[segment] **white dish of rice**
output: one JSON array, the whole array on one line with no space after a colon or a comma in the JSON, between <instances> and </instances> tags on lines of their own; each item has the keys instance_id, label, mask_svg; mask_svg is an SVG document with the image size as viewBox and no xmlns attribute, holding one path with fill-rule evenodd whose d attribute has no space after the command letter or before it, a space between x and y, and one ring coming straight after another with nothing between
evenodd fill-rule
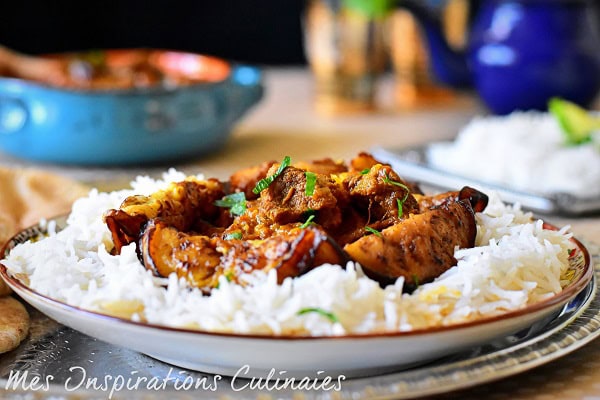
<instances>
[{"instance_id":1,"label":"white dish of rice","mask_svg":"<svg viewBox=\"0 0 600 400\"><path fill-rule=\"evenodd\" d=\"M384 288L364 275L359 266L351 263L345 266L325 265L278 285L274 273L255 272L246 278L251 284L243 287L223 279L209 297L174 277L158 278L145 269L137 258L134 244L124 247L120 255L111 255L106 250L112 237L102 220L103 211L116 207L131 194L149 194L184 176L171 169L161 181L139 176L130 189L107 193L92 190L88 196L77 201L68 217L47 221L16 236L7 246L0 272L12 288L28 302L59 322L99 339L135 350L183 367L219 374L234 375L245 365L249 366L246 376L265 376L273 369L286 372L287 376L309 377L339 374L358 376L407 366L433 359L513 333L555 313L584 288L592 278L590 259L584 247L565 229L545 229L543 222L515 207L508 206L492 195L486 210L476 216L478 227L476 248L456 250L457 264L434 281L420 286L412 294L402 293L403 278ZM307 313L298 312L308 308L328 311ZM40 231L47 231L48 235L38 239Z\"/></svg>"},{"instance_id":2,"label":"white dish of rice","mask_svg":"<svg viewBox=\"0 0 600 400\"><path fill-rule=\"evenodd\" d=\"M396 150L390 149L376 149L372 152L377 158L390 163L407 178L442 188L469 185L484 191L494 189L500 194L502 199L511 203L518 202L527 209L547 213L578 214L600 210L600 131L593 133L591 142L575 146L565 144L564 135L555 117L548 113L530 111L516 112L506 116L477 116L464 126L452 141L434 142L420 148Z\"/></svg>"}]
</instances>

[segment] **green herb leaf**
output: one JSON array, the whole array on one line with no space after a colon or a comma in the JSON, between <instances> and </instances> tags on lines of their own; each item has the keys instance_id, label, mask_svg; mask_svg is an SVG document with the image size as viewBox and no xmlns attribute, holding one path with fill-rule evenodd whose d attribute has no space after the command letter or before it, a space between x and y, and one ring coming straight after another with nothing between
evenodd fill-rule
<instances>
[{"instance_id":1,"label":"green herb leaf","mask_svg":"<svg viewBox=\"0 0 600 400\"><path fill-rule=\"evenodd\" d=\"M410 189L404 184L400 182L392 180L387 173L386 174L383 179L384 183L393 185L401 188L405 190L405 191L404 195L402 199L397 199L398 211L398 217L401 218L403 214L403 209L402 209L405 202L408 198L410 191Z\"/></svg>"},{"instance_id":2,"label":"green herb leaf","mask_svg":"<svg viewBox=\"0 0 600 400\"><path fill-rule=\"evenodd\" d=\"M308 171L305 171L306 182L305 191L306 196L310 197L313 196L315 189L317 178L316 174L312 172Z\"/></svg>"},{"instance_id":3,"label":"green herb leaf","mask_svg":"<svg viewBox=\"0 0 600 400\"><path fill-rule=\"evenodd\" d=\"M214 205L219 207L230 208L231 214L236 215L243 215L246 210L246 200L244 192L236 192L223 197L223 199L215 201Z\"/></svg>"},{"instance_id":4,"label":"green herb leaf","mask_svg":"<svg viewBox=\"0 0 600 400\"><path fill-rule=\"evenodd\" d=\"M311 224L315 217L314 213L313 215L312 213L307 219L300 227L302 229L306 228Z\"/></svg>"},{"instance_id":5,"label":"green herb leaf","mask_svg":"<svg viewBox=\"0 0 600 400\"><path fill-rule=\"evenodd\" d=\"M415 274L412 275L412 276L415 287L419 288L419 279L417 275Z\"/></svg>"},{"instance_id":6,"label":"green herb leaf","mask_svg":"<svg viewBox=\"0 0 600 400\"><path fill-rule=\"evenodd\" d=\"M406 201L410 192L406 191L402 199L397 199L398 213L398 217L401 218L402 218L403 214L403 206Z\"/></svg>"},{"instance_id":7,"label":"green herb leaf","mask_svg":"<svg viewBox=\"0 0 600 400\"><path fill-rule=\"evenodd\" d=\"M367 226L365 226L365 229L366 231L376 235L377 236L382 237L382 233L379 231L371 227Z\"/></svg>"},{"instance_id":8,"label":"green herb leaf","mask_svg":"<svg viewBox=\"0 0 600 400\"><path fill-rule=\"evenodd\" d=\"M370 172L370 168L365 168L367 169L363 169L360 173L361 175L365 175L369 173Z\"/></svg>"},{"instance_id":9,"label":"green herb leaf","mask_svg":"<svg viewBox=\"0 0 600 400\"><path fill-rule=\"evenodd\" d=\"M241 232L233 232L225 235L224 239L227 240L238 240L242 239L243 236Z\"/></svg>"},{"instance_id":10,"label":"green herb leaf","mask_svg":"<svg viewBox=\"0 0 600 400\"><path fill-rule=\"evenodd\" d=\"M282 162L279 167L273 175L264 178L260 180L252 190L254 194L258 194L268 187L274 180L276 178L283 172L283 170L289 166L291 162L291 158L289 156L285 156Z\"/></svg>"},{"instance_id":11,"label":"green herb leaf","mask_svg":"<svg viewBox=\"0 0 600 400\"><path fill-rule=\"evenodd\" d=\"M333 323L338 323L340 322L336 315L331 312L329 312L320 308L314 307L310 308L304 308L298 311L297 315L303 315L309 313L316 313L326 318L332 322Z\"/></svg>"},{"instance_id":12,"label":"green herb leaf","mask_svg":"<svg viewBox=\"0 0 600 400\"><path fill-rule=\"evenodd\" d=\"M400 187L408 192L411 190L404 184L400 182L392 180L389 176L389 175L386 174L383 179L384 183L394 185Z\"/></svg>"}]
</instances>

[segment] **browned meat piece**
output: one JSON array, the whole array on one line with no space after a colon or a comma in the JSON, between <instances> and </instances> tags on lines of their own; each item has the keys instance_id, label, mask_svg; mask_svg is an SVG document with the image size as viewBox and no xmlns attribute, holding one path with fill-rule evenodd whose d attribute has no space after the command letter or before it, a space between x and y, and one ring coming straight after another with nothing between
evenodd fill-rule
<instances>
[{"instance_id":1,"label":"browned meat piece","mask_svg":"<svg viewBox=\"0 0 600 400\"><path fill-rule=\"evenodd\" d=\"M394 282L399 277L403 276L409 288L432 280L457 263L454 254L455 247L464 248L473 247L477 230L473 210L466 200L446 203L421 214L413 214L408 218L376 234L365 236L355 242L345 246L344 249L352 259L360 263L367 275L384 285Z\"/></svg>"},{"instance_id":2,"label":"browned meat piece","mask_svg":"<svg viewBox=\"0 0 600 400\"><path fill-rule=\"evenodd\" d=\"M215 201L221 199L225 194L222 183L215 179L201 181L194 178L189 178L184 181L170 184L167 189L156 192L149 196L132 196L125 199L118 210L114 209L108 210L104 215L104 220L111 232L116 252L120 253L122 246L137 241L144 224L151 219L159 217L169 224L180 230L185 231L193 227L198 219L213 220L218 219L222 209L214 205Z\"/></svg>"},{"instance_id":3,"label":"browned meat piece","mask_svg":"<svg viewBox=\"0 0 600 400\"><path fill-rule=\"evenodd\" d=\"M302 162L302 161L293 163L292 165L297 168L316 173L326 175L339 174L348 171L348 167L342 162L337 162L329 158L319 160L315 160L311 162Z\"/></svg>"},{"instance_id":4,"label":"browned meat piece","mask_svg":"<svg viewBox=\"0 0 600 400\"><path fill-rule=\"evenodd\" d=\"M253 189L260 180L266 177L269 170L276 162L274 161L268 161L256 166L240 170L231 175L229 180L232 193L238 191L245 193L246 199L251 200L255 199L259 196L253 193Z\"/></svg>"},{"instance_id":5,"label":"browned meat piece","mask_svg":"<svg viewBox=\"0 0 600 400\"><path fill-rule=\"evenodd\" d=\"M327 262L336 264L346 262L345 254L323 231L313 226L304 229L296 228L261 241L255 240L225 240L220 238L194 235L183 233L159 220L151 220L148 224L140 240L140 246L144 266L159 276L167 276L172 272L185 279L193 286L207 292L216 287L220 276L226 276L228 280L238 281L241 273L259 269L267 271L276 268L279 284L287 277L298 276L317 266Z\"/></svg>"},{"instance_id":6,"label":"browned meat piece","mask_svg":"<svg viewBox=\"0 0 600 400\"><path fill-rule=\"evenodd\" d=\"M391 165L381 162L376 159L370 154L365 152L361 152L358 156L351 160L351 172L355 172L364 173L372 167L378 164L389 166ZM408 181L402 181L410 190L411 194L422 194L421 189L417 183Z\"/></svg>"},{"instance_id":7,"label":"browned meat piece","mask_svg":"<svg viewBox=\"0 0 600 400\"><path fill-rule=\"evenodd\" d=\"M240 170L231 175L230 182L231 192L239 191L244 192L248 200L252 200L258 198L257 194L252 192L258 182L272 173L276 170L269 171L278 162L272 161L268 161L256 166ZM292 164L292 166L303 170L325 175L338 174L348 171L347 166L342 162L337 162L329 158L320 160L316 160L309 162L300 161Z\"/></svg>"},{"instance_id":8,"label":"browned meat piece","mask_svg":"<svg viewBox=\"0 0 600 400\"><path fill-rule=\"evenodd\" d=\"M351 175L345 182L353 205L359 212L367 217L367 223L375 229L379 230L396 223L412 213L418 212L418 205L406 183L388 165L376 164L370 168L368 172Z\"/></svg>"},{"instance_id":9,"label":"browned meat piece","mask_svg":"<svg viewBox=\"0 0 600 400\"><path fill-rule=\"evenodd\" d=\"M453 191L427 196L423 196L418 199L419 209L423 212L447 202L461 200L467 200L471 205L474 212L482 212L488 204L488 196L481 192L471 187L465 186L459 191Z\"/></svg>"},{"instance_id":10,"label":"browned meat piece","mask_svg":"<svg viewBox=\"0 0 600 400\"><path fill-rule=\"evenodd\" d=\"M351 207L348 207L343 210L342 221L341 225L335 229L328 232L335 241L342 247L363 237L365 233L364 227L368 224L367 216L361 215L358 211Z\"/></svg>"},{"instance_id":11,"label":"browned meat piece","mask_svg":"<svg viewBox=\"0 0 600 400\"><path fill-rule=\"evenodd\" d=\"M380 163L366 152L353 159L351 168L330 159L289 165L289 156L281 164L270 162L232 174L230 187L216 180L201 181L191 178L148 196L132 196L125 200L119 209L106 211L105 220L112 234L116 252L124 245L134 242L138 244L138 255L146 267L161 277L174 273L206 292L217 286L220 275L236 280L244 272L275 269L280 282L287 277L297 276L323 263L343 263L350 258L360 263L367 275L384 285L404 276L407 289L433 279L455 264L454 247L473 247L476 233L474 211L481 211L487 206L487 195L469 187L433 196L423 196L388 165ZM258 195L253 192L258 183L261 190ZM303 227L309 216L313 224Z\"/></svg>"},{"instance_id":12,"label":"browned meat piece","mask_svg":"<svg viewBox=\"0 0 600 400\"><path fill-rule=\"evenodd\" d=\"M229 234L241 235L244 240L260 240L269 238L271 236L290 229L290 224L282 224L276 223L268 219L263 210L259 201L247 202L247 208L244 214L236 217L230 225L226 227L221 236L231 235ZM301 225L299 222L291 225L297 226Z\"/></svg>"},{"instance_id":13,"label":"browned meat piece","mask_svg":"<svg viewBox=\"0 0 600 400\"><path fill-rule=\"evenodd\" d=\"M370 154L365 152L361 152L353 159L352 159L350 163L352 172L359 172L364 171L378 164L384 164L376 159Z\"/></svg>"},{"instance_id":14,"label":"browned meat piece","mask_svg":"<svg viewBox=\"0 0 600 400\"><path fill-rule=\"evenodd\" d=\"M284 169L280 175L262 192L259 200L261 212L267 220L279 224L286 224L296 222L304 222L309 212L316 215L315 221L328 230L339 226L342 221L342 214L341 209L349 203L348 194L344 191L342 186L338 184L330 177L317 173L314 189L310 195L306 194L307 180L305 171L291 166ZM274 166L268 175L273 174Z\"/></svg>"}]
</instances>

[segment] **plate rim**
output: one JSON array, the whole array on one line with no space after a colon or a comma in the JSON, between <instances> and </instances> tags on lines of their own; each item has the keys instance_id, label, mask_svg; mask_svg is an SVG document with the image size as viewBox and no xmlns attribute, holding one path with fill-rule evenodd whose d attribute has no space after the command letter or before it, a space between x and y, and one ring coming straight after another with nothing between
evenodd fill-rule
<instances>
[{"instance_id":1,"label":"plate rim","mask_svg":"<svg viewBox=\"0 0 600 400\"><path fill-rule=\"evenodd\" d=\"M590 289L589 298L578 306L573 318L562 322L549 335L539 338L545 332L540 332L527 341L531 345L525 346L521 343L478 356L438 365L425 366L411 370L353 379L346 382L340 393L340 397L348 396L357 399L383 400L416 398L470 388L495 381L524 372L562 357L582 347L600 335L600 329L590 329L600 325L600 295L597 284L600 280L600 263L595 270L593 279L588 285ZM67 393L62 385L52 384L44 393L45 397L56 395L67 400L96 399L99 393L90 389L84 389ZM513 364L498 374L498 370L494 368L494 374L489 373L488 369L473 366L480 362L493 364L499 358L512 358L517 351L524 351L525 362ZM149 400L163 398L159 393L143 391L126 391L127 398L134 400ZM9 391L5 389L6 379L0 377L0 393L7 394L7 399L21 400L23 394L31 392L21 388ZM431 388L431 372L435 374L439 369L441 376L447 378L448 383ZM539 347L539 350L550 349L553 350L542 357L525 357L532 351L532 347ZM286 390L279 393L277 397L286 400L295 399L298 392ZM312 392L301 391L303 398L310 399L322 399L322 391ZM242 393L234 393L232 399L243 398L256 398L262 391L253 391L250 395ZM169 391L167 395L175 400L189 398L189 394ZM456 368L462 368L461 372L469 375L467 379L455 379ZM575 339L556 342L555 337L565 335ZM198 398L212 398L213 394L202 393L197 394ZM410 389L410 385L422 385L426 389ZM594 253L594 259L600 260L600 253Z\"/></svg>"},{"instance_id":2,"label":"plate rim","mask_svg":"<svg viewBox=\"0 0 600 400\"><path fill-rule=\"evenodd\" d=\"M528 341L475 357L462 360L452 363L436 365L430 367L420 368L379 376L380 380L387 381L375 386L392 385L394 378L399 375L420 374L427 370L427 375L435 374L439 370L454 370L458 368L471 368L461 372L471 372L472 367L481 372L484 368L477 368L473 364L481 363L486 364L493 358L497 364L499 358L514 359L514 354L520 351L529 354L534 351L531 347L540 347L544 349L550 346L555 346L552 351L542 357L528 358L517 362L509 368L500 369L494 368L493 373L484 371L477 376L470 375L468 380L457 380L449 378L449 382L444 385L437 384L433 387L429 386L419 390L414 390L409 393L382 393L372 398L377 400L417 398L456 391L470 388L519 374L563 357L580 348L600 336L600 329L590 329L587 325L593 322L600 326L600 294L598 285L600 281L600 263L599 268L590 282L591 290L588 300L578 307L574 320L562 323L546 337L540 337L541 333L536 335ZM562 335L573 336L580 331L584 332L583 336L571 341L556 342L553 337ZM586 325L576 327L577 322L587 317ZM530 343L526 347L525 343Z\"/></svg>"},{"instance_id":3,"label":"plate rim","mask_svg":"<svg viewBox=\"0 0 600 400\"><path fill-rule=\"evenodd\" d=\"M126 318L105 314L75 306L42 294L34 290L17 278L9 274L7 268L3 262L5 258L16 245L31 238L34 232L46 231L41 222L17 232L3 245L0 251L0 277L18 294L22 291L43 301L65 310L83 314L87 317L96 318L132 326L175 333L205 335L219 337L228 337L243 340L247 339L277 341L325 341L362 340L432 335L467 329L500 322L542 311L567 302L581 292L594 279L594 268L591 255L586 246L573 235L570 239L582 254L584 262L583 271L576 281L570 283L568 287L557 294L551 297L519 309L496 315L449 325L418 329L407 331L368 333L362 334L304 336L284 335L248 334L225 332L214 332L203 330L162 325L135 321ZM46 223L56 222L58 227L62 225L58 222L65 224L69 214L64 214L45 220ZM558 230L556 226L544 222L544 227L549 229Z\"/></svg>"}]
</instances>

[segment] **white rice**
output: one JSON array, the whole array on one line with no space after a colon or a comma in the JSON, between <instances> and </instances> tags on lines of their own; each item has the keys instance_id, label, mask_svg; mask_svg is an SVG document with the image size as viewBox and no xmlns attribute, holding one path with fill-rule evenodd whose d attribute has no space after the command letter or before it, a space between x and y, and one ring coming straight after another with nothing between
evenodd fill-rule
<instances>
[{"instance_id":1,"label":"white rice","mask_svg":"<svg viewBox=\"0 0 600 400\"><path fill-rule=\"evenodd\" d=\"M427 152L428 162L436 168L463 176L524 191L547 195L559 192L569 193L581 197L600 197L600 131L593 136L597 142L576 146L565 146L564 137L555 118L548 113L534 112L515 112L508 116L494 116L476 117L461 130L454 141L450 143L436 143L429 146Z\"/></svg>"},{"instance_id":2,"label":"white rice","mask_svg":"<svg viewBox=\"0 0 600 400\"><path fill-rule=\"evenodd\" d=\"M543 229L541 221L535 221L517 207L508 207L493 195L485 213L478 214L477 248L456 251L457 264L432 283L422 285L411 295L402 293L403 278L382 290L376 282L364 276L359 266L351 263L343 267L330 265L321 266L298 278L285 280L282 285L277 285L275 274L258 272L245 277L249 285L243 287L222 279L210 296L203 296L199 290L189 288L173 274L168 278L156 278L141 265L136 256L134 244L125 247L119 256L110 255L106 250L111 244L110 234L100 217L105 210L118 207L124 198L133 194L149 194L173 181L184 179L181 173L171 170L158 182L142 176L132 183L132 189L108 193L92 190L87 197L78 200L74 205L66 228L55 234L49 224L51 234L46 238L17 246L4 262L11 274L25 274L33 290L74 306L151 323L179 327L190 327L209 331L264 334L337 335L352 333L403 331L451 324L499 314L524 307L561 291L561 278L568 267L569 234L564 229L558 232ZM298 313L302 309L315 307L333 313L339 320L333 322L319 313Z\"/></svg>"}]
</instances>

